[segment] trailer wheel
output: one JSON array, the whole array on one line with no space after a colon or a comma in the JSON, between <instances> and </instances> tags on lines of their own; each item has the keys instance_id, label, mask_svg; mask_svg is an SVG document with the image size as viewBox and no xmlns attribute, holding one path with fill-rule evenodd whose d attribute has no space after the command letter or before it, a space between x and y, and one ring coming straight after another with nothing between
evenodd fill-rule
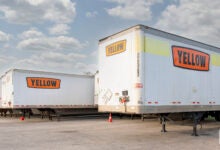
<instances>
[{"instance_id":1,"label":"trailer wheel","mask_svg":"<svg viewBox=\"0 0 220 150\"><path fill-rule=\"evenodd\" d=\"M216 121L220 121L220 112L215 112L215 119Z\"/></svg>"}]
</instances>

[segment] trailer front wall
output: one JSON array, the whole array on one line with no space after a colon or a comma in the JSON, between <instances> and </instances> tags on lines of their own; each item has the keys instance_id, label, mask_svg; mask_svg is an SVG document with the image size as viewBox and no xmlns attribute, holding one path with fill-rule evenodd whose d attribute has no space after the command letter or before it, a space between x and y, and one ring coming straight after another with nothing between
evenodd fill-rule
<instances>
[{"instance_id":1,"label":"trailer front wall","mask_svg":"<svg viewBox=\"0 0 220 150\"><path fill-rule=\"evenodd\" d=\"M133 33L129 33L128 35L121 36L119 37L106 42L100 45L99 50L99 89L98 102L99 106L116 106L120 105L119 98L121 95L122 97L122 91L128 91L130 96L131 94L132 96L131 89L131 83L127 81L132 81L132 66L133 64L131 59L132 55L132 47ZM125 51L113 54L108 56L106 50L107 52L106 48L110 45L114 46L119 41L126 41L126 47Z\"/></svg>"},{"instance_id":2,"label":"trailer front wall","mask_svg":"<svg viewBox=\"0 0 220 150\"><path fill-rule=\"evenodd\" d=\"M2 76L2 82L1 80L2 84L2 107L12 107L13 103L12 105L14 97L14 95L13 97L14 93L12 81L13 80L12 77L12 73L13 75L12 71L8 71L5 75Z\"/></svg>"},{"instance_id":3,"label":"trailer front wall","mask_svg":"<svg viewBox=\"0 0 220 150\"><path fill-rule=\"evenodd\" d=\"M132 29L125 34L117 35L113 38L111 37L103 42L99 43L99 90L100 90L98 98L99 111L105 111L124 112L124 113L137 111L136 106L140 104L142 100L141 98L145 96L142 88L138 88L141 86L143 74L142 70L144 66L143 61L143 56L141 53L144 47L144 41L143 39L144 35L143 31ZM117 47L121 48L118 43L121 41L126 41L126 44L124 45L125 49L123 52L118 51ZM108 55L107 48L113 45L115 47L113 55ZM126 98L127 103L123 103L124 98ZM125 95L122 94L125 93Z\"/></svg>"}]
</instances>

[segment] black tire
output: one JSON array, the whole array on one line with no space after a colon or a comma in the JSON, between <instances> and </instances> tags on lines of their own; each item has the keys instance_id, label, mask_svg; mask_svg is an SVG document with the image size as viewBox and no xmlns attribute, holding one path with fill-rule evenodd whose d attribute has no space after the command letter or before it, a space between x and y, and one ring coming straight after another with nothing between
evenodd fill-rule
<instances>
[{"instance_id":1,"label":"black tire","mask_svg":"<svg viewBox=\"0 0 220 150\"><path fill-rule=\"evenodd\" d=\"M216 121L220 121L220 112L215 112L215 119Z\"/></svg>"}]
</instances>

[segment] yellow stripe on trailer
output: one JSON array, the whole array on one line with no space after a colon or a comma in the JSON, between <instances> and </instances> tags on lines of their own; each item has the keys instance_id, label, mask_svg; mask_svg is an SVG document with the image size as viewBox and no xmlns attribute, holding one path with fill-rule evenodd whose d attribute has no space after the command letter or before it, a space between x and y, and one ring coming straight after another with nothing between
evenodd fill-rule
<instances>
[{"instance_id":1,"label":"yellow stripe on trailer","mask_svg":"<svg viewBox=\"0 0 220 150\"><path fill-rule=\"evenodd\" d=\"M220 66L220 55L218 54L211 54L211 64L214 66Z\"/></svg>"},{"instance_id":2,"label":"yellow stripe on trailer","mask_svg":"<svg viewBox=\"0 0 220 150\"><path fill-rule=\"evenodd\" d=\"M169 57L170 55L170 44L168 42L162 41L155 39L147 37L145 39L145 52L148 53L156 55L159 55Z\"/></svg>"}]
</instances>

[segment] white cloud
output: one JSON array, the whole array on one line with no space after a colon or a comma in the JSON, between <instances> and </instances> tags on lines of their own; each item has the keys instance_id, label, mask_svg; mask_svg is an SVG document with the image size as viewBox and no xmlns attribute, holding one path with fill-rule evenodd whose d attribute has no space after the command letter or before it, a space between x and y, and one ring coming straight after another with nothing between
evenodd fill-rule
<instances>
[{"instance_id":1,"label":"white cloud","mask_svg":"<svg viewBox=\"0 0 220 150\"><path fill-rule=\"evenodd\" d=\"M98 50L93 51L91 52L90 56L95 57L99 56L98 55Z\"/></svg>"},{"instance_id":2,"label":"white cloud","mask_svg":"<svg viewBox=\"0 0 220 150\"><path fill-rule=\"evenodd\" d=\"M63 35L68 34L68 30L71 28L66 24L58 24L54 25L51 29L50 27L49 30L50 34L55 35Z\"/></svg>"},{"instance_id":3,"label":"white cloud","mask_svg":"<svg viewBox=\"0 0 220 150\"><path fill-rule=\"evenodd\" d=\"M106 9L107 13L111 16L114 16L119 17L125 19L139 20L143 21L150 20L152 17L151 6L159 2L163 2L160 0L124 0L107 0L110 2L118 4L116 5L118 6L108 9Z\"/></svg>"},{"instance_id":4,"label":"white cloud","mask_svg":"<svg viewBox=\"0 0 220 150\"><path fill-rule=\"evenodd\" d=\"M88 44L86 43L82 43L73 37L61 36L57 36L59 37L49 37L31 38L25 39L19 42L17 46L17 48L22 50L39 51L52 51L75 50L79 50L83 48Z\"/></svg>"},{"instance_id":5,"label":"white cloud","mask_svg":"<svg viewBox=\"0 0 220 150\"><path fill-rule=\"evenodd\" d=\"M17 60L17 58L13 56L1 54L0 57L0 67L1 65L0 70L0 76L10 69L13 68L13 64L16 64Z\"/></svg>"},{"instance_id":6,"label":"white cloud","mask_svg":"<svg viewBox=\"0 0 220 150\"><path fill-rule=\"evenodd\" d=\"M86 56L82 54L74 53L65 54L61 53L53 52L47 52L49 53L41 54L40 57L43 61L46 60L54 62L73 62L77 60L78 59L82 59L86 58Z\"/></svg>"},{"instance_id":7,"label":"white cloud","mask_svg":"<svg viewBox=\"0 0 220 150\"><path fill-rule=\"evenodd\" d=\"M44 37L44 34L36 29L37 28L32 28L28 30L23 32L21 35L18 36L23 39L34 38Z\"/></svg>"},{"instance_id":8,"label":"white cloud","mask_svg":"<svg viewBox=\"0 0 220 150\"><path fill-rule=\"evenodd\" d=\"M77 64L76 62L75 69L79 70L83 73L87 73L85 74L89 73L93 74L98 70L98 66L95 64L87 64L80 62L78 62Z\"/></svg>"},{"instance_id":9,"label":"white cloud","mask_svg":"<svg viewBox=\"0 0 220 150\"><path fill-rule=\"evenodd\" d=\"M166 9L162 14L161 18L159 18L156 27L166 31L171 32L197 40L220 47L219 41L220 29L220 25L219 27L220 21L220 11L219 7L220 5L220 1L218 0L208 1L210 0L180 0L179 4L175 4L169 5Z\"/></svg>"},{"instance_id":10,"label":"white cloud","mask_svg":"<svg viewBox=\"0 0 220 150\"><path fill-rule=\"evenodd\" d=\"M92 11L94 12L86 12L86 17L91 18L96 17L98 13L97 11Z\"/></svg>"},{"instance_id":11,"label":"white cloud","mask_svg":"<svg viewBox=\"0 0 220 150\"><path fill-rule=\"evenodd\" d=\"M43 3L45 1L43 0L23 0L29 3L30 5L37 6Z\"/></svg>"},{"instance_id":12,"label":"white cloud","mask_svg":"<svg viewBox=\"0 0 220 150\"><path fill-rule=\"evenodd\" d=\"M54 52L46 52L44 53L34 55L29 58L23 59L19 61L16 65L19 67L25 68L26 69L35 68L40 70L44 69L43 70L49 69L50 70L66 70L71 69L72 72L77 61L82 60L86 58L86 55L82 54L74 53L70 53L66 54Z\"/></svg>"},{"instance_id":13,"label":"white cloud","mask_svg":"<svg viewBox=\"0 0 220 150\"><path fill-rule=\"evenodd\" d=\"M12 56L2 55L0 55L0 63L1 67L7 64L16 60L16 58Z\"/></svg>"},{"instance_id":14,"label":"white cloud","mask_svg":"<svg viewBox=\"0 0 220 150\"><path fill-rule=\"evenodd\" d=\"M70 0L1 0L0 10L3 14L3 18L7 20L8 22L18 24L25 24L40 23L48 20L52 22L59 23L68 23L73 21L76 15L75 3Z\"/></svg>"},{"instance_id":15,"label":"white cloud","mask_svg":"<svg viewBox=\"0 0 220 150\"><path fill-rule=\"evenodd\" d=\"M89 72L93 74L94 73L95 73L97 69L97 65L95 64L88 64L81 62L87 58L87 56L83 54L74 53L70 53L66 54L54 52L47 52L45 53L37 54L32 56L29 58L23 59L19 61L15 64L14 65L15 68L30 69L35 68L35 70L47 71L58 72L71 73L75 72L76 73L80 73L80 74ZM1 62L1 58L0 56L0 60Z\"/></svg>"},{"instance_id":16,"label":"white cloud","mask_svg":"<svg viewBox=\"0 0 220 150\"><path fill-rule=\"evenodd\" d=\"M11 35L8 34L2 31L0 31L0 42L5 42L9 41L9 40L11 36Z\"/></svg>"}]
</instances>

